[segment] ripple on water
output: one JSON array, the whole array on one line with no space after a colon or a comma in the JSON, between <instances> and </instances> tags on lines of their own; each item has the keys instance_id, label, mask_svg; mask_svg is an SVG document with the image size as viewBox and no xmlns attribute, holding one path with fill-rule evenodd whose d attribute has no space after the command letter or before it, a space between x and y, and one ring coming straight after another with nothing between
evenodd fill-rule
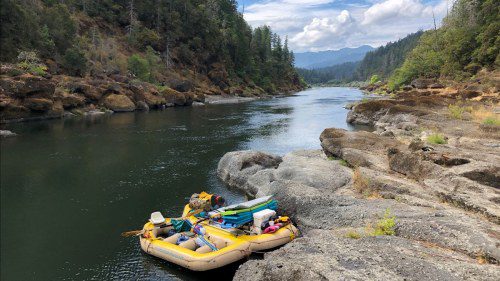
<instances>
[{"instance_id":1,"label":"ripple on water","mask_svg":"<svg viewBox=\"0 0 500 281\"><path fill-rule=\"evenodd\" d=\"M244 195L234 189L229 189L217 179L216 170L219 159L227 152L242 149L254 149L280 154L303 148L320 148L319 135L324 128L333 127L346 128L344 104L361 99L362 93L351 89L330 88L307 90L295 96L233 105L216 105L199 108L182 107L146 113L112 115L94 122L58 120L6 125L7 129L20 133L22 137L0 142L2 166L1 180L2 248L2 277L6 276L6 280L73 280L204 280L206 275L193 273L169 263L142 253L137 239L122 239L120 232L140 228L151 212L159 210L166 216L177 216L192 193L202 190L223 195L230 204L244 200ZM220 280L231 279L238 263L211 274ZM24 220L18 218L29 218L38 234L16 230L25 227ZM2 244L6 241L30 241L25 249Z\"/></svg>"}]
</instances>

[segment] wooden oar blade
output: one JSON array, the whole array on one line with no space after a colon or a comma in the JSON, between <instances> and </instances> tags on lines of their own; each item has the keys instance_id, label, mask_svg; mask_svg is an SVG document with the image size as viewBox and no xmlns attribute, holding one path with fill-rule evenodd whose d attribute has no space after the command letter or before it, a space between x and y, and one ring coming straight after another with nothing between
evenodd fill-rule
<instances>
[{"instance_id":1,"label":"wooden oar blade","mask_svg":"<svg viewBox=\"0 0 500 281\"><path fill-rule=\"evenodd\" d=\"M143 232L143 230L135 230L133 231L129 231L121 233L121 236L124 237L129 237L141 235Z\"/></svg>"}]
</instances>

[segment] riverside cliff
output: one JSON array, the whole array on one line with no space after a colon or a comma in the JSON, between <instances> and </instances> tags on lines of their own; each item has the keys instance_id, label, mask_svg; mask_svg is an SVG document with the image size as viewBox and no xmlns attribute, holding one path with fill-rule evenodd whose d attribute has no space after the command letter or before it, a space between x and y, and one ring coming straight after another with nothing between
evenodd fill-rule
<instances>
[{"instance_id":1,"label":"riverside cliff","mask_svg":"<svg viewBox=\"0 0 500 281\"><path fill-rule=\"evenodd\" d=\"M275 195L283 211L291 215L302 232L302 236L284 247L264 255L264 260L249 260L238 269L234 280L325 280L348 279L377 280L496 280L500 273L500 205L498 189L500 185L500 131L497 123L487 120L498 120L498 88L485 88L477 85L459 89L423 86L408 88L394 97L365 101L353 106L347 118L349 123L374 126L374 132L350 131L332 128L324 130L320 137L322 150L297 151L281 156L252 151L229 152L219 162L218 175L227 185L243 190L251 196Z\"/></svg>"},{"instance_id":2,"label":"riverside cliff","mask_svg":"<svg viewBox=\"0 0 500 281\"><path fill-rule=\"evenodd\" d=\"M116 112L146 111L152 109L161 109L174 106L189 106L196 102L201 103L216 100L242 97L247 98L258 98L272 96L270 94L255 84L245 85L247 84L221 87L213 82L215 80L223 82L229 80L222 70L214 70L210 77L205 77L189 80L173 74L160 86L134 79L130 76L116 74L105 76L80 78L63 75L34 75L30 73L25 73L13 65L2 65L0 69L0 122L25 121L52 118L59 118L70 115L100 114ZM296 84L292 81L288 87L281 89L281 93L291 93L303 88L297 79Z\"/></svg>"}]
</instances>

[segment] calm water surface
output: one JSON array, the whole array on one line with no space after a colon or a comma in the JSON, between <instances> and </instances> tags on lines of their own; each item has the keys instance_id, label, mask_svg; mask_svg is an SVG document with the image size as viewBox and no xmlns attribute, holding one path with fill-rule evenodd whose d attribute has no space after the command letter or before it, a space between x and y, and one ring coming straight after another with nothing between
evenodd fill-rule
<instances>
[{"instance_id":1,"label":"calm water surface","mask_svg":"<svg viewBox=\"0 0 500 281\"><path fill-rule=\"evenodd\" d=\"M324 128L331 127L349 128L345 121L345 104L362 98L361 91L345 88L313 88L289 97L240 104L177 108L145 113L124 113L92 119L56 120L3 125L1 129L10 129L20 136L1 140L1 280L201 280L208 275L194 273L142 253L137 239L120 237L122 231L140 229L152 211L160 210L165 216L179 216L187 199L192 193L204 190L224 195L230 203L246 199L243 195L233 190L228 190L216 177L215 171L219 160L226 152L244 149L254 149L281 154L298 149L320 148L319 135ZM231 278L237 265L210 273L211 277Z\"/></svg>"}]
</instances>

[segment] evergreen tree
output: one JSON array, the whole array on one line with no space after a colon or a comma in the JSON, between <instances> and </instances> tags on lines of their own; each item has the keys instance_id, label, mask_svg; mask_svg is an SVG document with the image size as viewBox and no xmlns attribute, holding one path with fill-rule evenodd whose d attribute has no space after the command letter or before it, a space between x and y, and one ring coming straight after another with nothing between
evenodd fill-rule
<instances>
[{"instance_id":1,"label":"evergreen tree","mask_svg":"<svg viewBox=\"0 0 500 281\"><path fill-rule=\"evenodd\" d=\"M72 18L68 9L66 5L62 4L57 4L53 6L46 8L42 17L42 21L48 29L48 32L54 43L57 51L61 54L64 54L67 49L72 46L75 38L76 32L76 24Z\"/></svg>"},{"instance_id":2,"label":"evergreen tree","mask_svg":"<svg viewBox=\"0 0 500 281\"><path fill-rule=\"evenodd\" d=\"M296 80L297 75L293 67L293 55L288 49L288 40L283 45L280 37L272 32L268 26L257 27L254 31L237 10L237 2L233 0L74 0L34 0L38 5L28 5L30 1L0 0L2 5L1 16L2 25L1 44L3 50L1 56L2 61L13 61L21 50L35 50L44 58L50 58L61 64L66 64L66 53L70 59L76 54L71 48L76 44L87 59L90 73L106 73L117 71L129 71L144 80L150 81L159 79L164 69L153 71L147 59L152 53L159 58L158 66L166 66L170 70L180 71L188 69L194 72L206 75L215 67L223 67L230 79L239 83L255 84L269 91L284 89ZM129 59L124 55L130 53L138 54Z\"/></svg>"},{"instance_id":3,"label":"evergreen tree","mask_svg":"<svg viewBox=\"0 0 500 281\"><path fill-rule=\"evenodd\" d=\"M75 47L74 47L67 49L63 59L63 66L70 75L77 76L84 76L87 70L87 60L85 57L84 53L79 49Z\"/></svg>"}]
</instances>

